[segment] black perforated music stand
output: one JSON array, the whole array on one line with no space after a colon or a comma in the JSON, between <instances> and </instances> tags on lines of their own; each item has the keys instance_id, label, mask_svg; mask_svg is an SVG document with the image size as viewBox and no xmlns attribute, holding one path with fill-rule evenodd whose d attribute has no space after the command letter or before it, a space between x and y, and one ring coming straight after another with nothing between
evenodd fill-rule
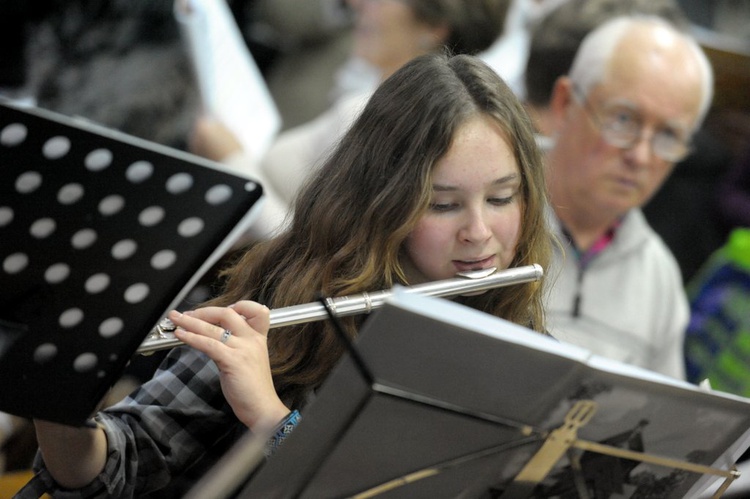
<instances>
[{"instance_id":1,"label":"black perforated music stand","mask_svg":"<svg viewBox=\"0 0 750 499\"><path fill-rule=\"evenodd\" d=\"M18 108L4 102L0 108L0 276L0 411L75 425L84 423L150 330L166 311L176 306L203 274L250 225L263 191L259 184L205 160L100 127L35 108Z\"/></svg>"},{"instance_id":2,"label":"black perforated music stand","mask_svg":"<svg viewBox=\"0 0 750 499\"><path fill-rule=\"evenodd\" d=\"M737 457L750 445L750 400L702 390L660 375L592 356L589 352L546 338L518 326L444 300L401 293L368 319L355 343L357 356L346 356L322 386L297 427L274 456L254 472L237 497L290 498L467 498L630 497L636 490L640 497L681 498L691 496L710 472L727 477ZM352 360L362 358L364 369Z\"/></svg>"}]
</instances>

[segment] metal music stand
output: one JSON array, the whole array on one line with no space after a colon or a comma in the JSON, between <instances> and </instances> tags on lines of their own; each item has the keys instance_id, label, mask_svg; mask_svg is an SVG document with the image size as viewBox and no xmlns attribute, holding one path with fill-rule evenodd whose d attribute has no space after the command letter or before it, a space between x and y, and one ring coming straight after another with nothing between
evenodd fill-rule
<instances>
[{"instance_id":1,"label":"metal music stand","mask_svg":"<svg viewBox=\"0 0 750 499\"><path fill-rule=\"evenodd\" d=\"M117 378L149 331L166 312L180 302L200 278L250 225L263 190L257 182L222 169L220 165L85 122L34 108L21 108L0 102L0 279L0 410L27 417L40 418L72 425L82 425Z\"/></svg>"},{"instance_id":2,"label":"metal music stand","mask_svg":"<svg viewBox=\"0 0 750 499\"><path fill-rule=\"evenodd\" d=\"M732 482L734 461L750 444L750 400L708 391L646 371L591 356L589 352L542 336L518 326L444 300L401 293L368 319L354 345L363 367L346 355L315 396L299 425L273 457L251 470L236 497L291 498L404 498L629 497L634 492L666 498L689 497L718 475Z\"/></svg>"}]
</instances>

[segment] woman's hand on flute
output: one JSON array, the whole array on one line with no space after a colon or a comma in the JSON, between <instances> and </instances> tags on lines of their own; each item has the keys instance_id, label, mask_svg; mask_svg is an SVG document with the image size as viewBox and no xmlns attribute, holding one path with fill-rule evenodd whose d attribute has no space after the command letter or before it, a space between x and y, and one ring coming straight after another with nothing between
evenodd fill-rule
<instances>
[{"instance_id":1,"label":"woman's hand on flute","mask_svg":"<svg viewBox=\"0 0 750 499\"><path fill-rule=\"evenodd\" d=\"M272 378L267 344L270 316L268 308L258 303L250 301L241 301L229 307L206 307L183 313L172 311L168 317L177 326L176 337L186 344L204 353L214 361L219 369L221 386L224 395L237 417L252 430L258 432L271 431L290 411L282 402L275 391Z\"/></svg>"}]
</instances>

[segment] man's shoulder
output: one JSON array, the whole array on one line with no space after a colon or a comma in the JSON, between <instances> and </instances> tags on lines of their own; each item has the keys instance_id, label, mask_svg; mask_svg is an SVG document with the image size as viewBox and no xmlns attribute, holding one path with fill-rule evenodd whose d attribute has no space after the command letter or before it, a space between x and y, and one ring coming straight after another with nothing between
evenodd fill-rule
<instances>
[{"instance_id":1,"label":"man's shoulder","mask_svg":"<svg viewBox=\"0 0 750 499\"><path fill-rule=\"evenodd\" d=\"M651 227L641 209L632 209L623 217L616 241L623 248L629 248L636 249L641 253L650 257L664 259L673 261L676 266L676 261L673 254L660 235Z\"/></svg>"}]
</instances>

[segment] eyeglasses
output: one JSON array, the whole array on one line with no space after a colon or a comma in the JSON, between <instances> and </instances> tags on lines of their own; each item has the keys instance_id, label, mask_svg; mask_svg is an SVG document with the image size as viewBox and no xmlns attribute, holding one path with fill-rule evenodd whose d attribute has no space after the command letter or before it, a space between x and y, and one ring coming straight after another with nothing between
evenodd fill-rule
<instances>
[{"instance_id":1,"label":"eyeglasses","mask_svg":"<svg viewBox=\"0 0 750 499\"><path fill-rule=\"evenodd\" d=\"M595 111L579 87L575 86L573 88L576 99L596 125L604 141L613 146L623 149L629 149L636 145L643 135L643 118L636 110L624 104L616 104L603 109L600 114ZM668 162L678 162L687 156L691 151L690 144L682 138L678 129L672 128L663 128L656 131L651 138L651 146L655 155Z\"/></svg>"}]
</instances>

